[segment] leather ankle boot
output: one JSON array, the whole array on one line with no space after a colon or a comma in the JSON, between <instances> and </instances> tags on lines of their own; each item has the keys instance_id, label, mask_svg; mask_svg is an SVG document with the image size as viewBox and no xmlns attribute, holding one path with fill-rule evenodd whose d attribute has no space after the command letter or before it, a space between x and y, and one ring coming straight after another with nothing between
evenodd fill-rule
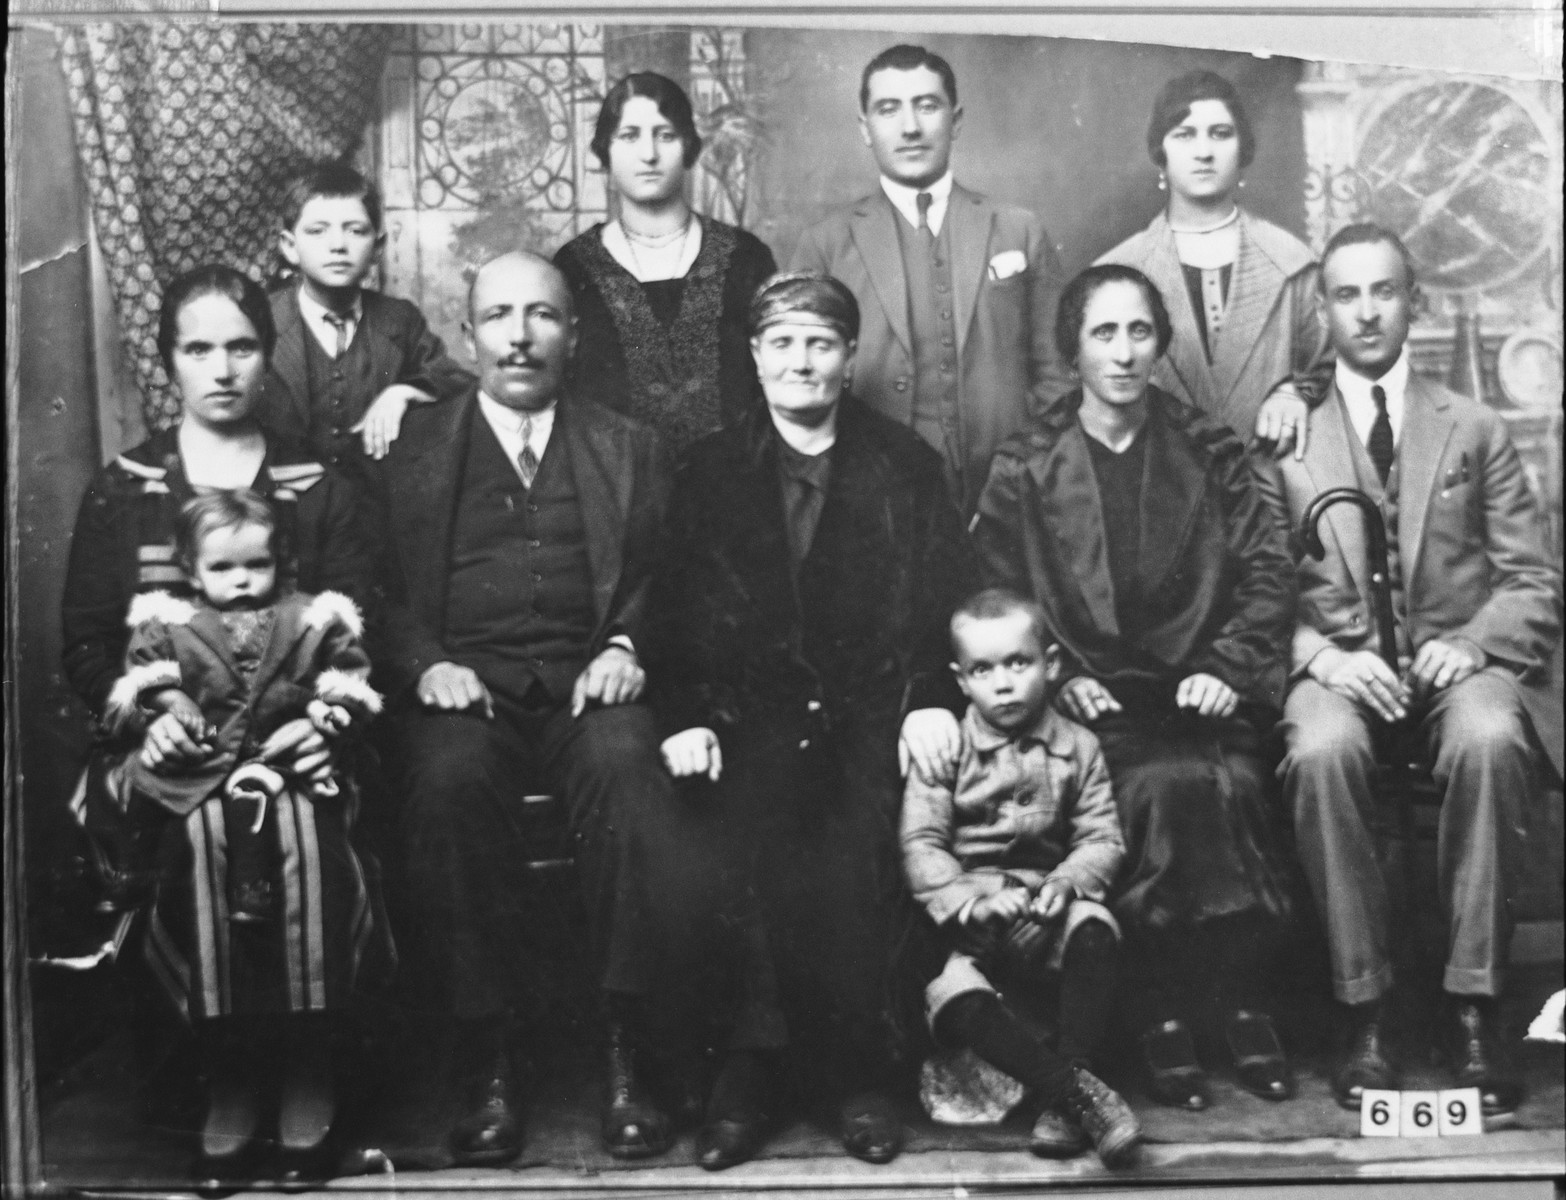
<instances>
[{"instance_id":1,"label":"leather ankle boot","mask_svg":"<svg viewBox=\"0 0 1566 1200\"><path fill-rule=\"evenodd\" d=\"M1334 1097L1340 1106L1351 1111L1359 1111L1364 1089L1396 1090L1399 1082L1398 1072L1392 1063L1385 1044L1385 1005L1378 1001L1370 1004L1352 1007L1354 1024L1348 1046L1333 1075L1331 1084Z\"/></svg>"},{"instance_id":2,"label":"leather ankle boot","mask_svg":"<svg viewBox=\"0 0 1566 1200\"><path fill-rule=\"evenodd\" d=\"M1135 1157L1141 1141L1141 1130L1134 1113L1119 1095L1091 1073L1079 1066L1073 1069L1073 1086L1062 1104L1063 1109L1086 1133L1104 1165L1110 1167L1123 1165Z\"/></svg>"},{"instance_id":3,"label":"leather ankle boot","mask_svg":"<svg viewBox=\"0 0 1566 1200\"><path fill-rule=\"evenodd\" d=\"M1457 1088L1475 1087L1480 1090L1483 1115L1493 1116L1514 1111L1521 1102L1524 1090L1506 1051L1500 1023L1493 999L1473 997L1455 997L1451 1059Z\"/></svg>"},{"instance_id":4,"label":"leather ankle boot","mask_svg":"<svg viewBox=\"0 0 1566 1200\"><path fill-rule=\"evenodd\" d=\"M608 1028L608 1043L606 1053L606 1094L601 1120L601 1137L606 1150L617 1159L640 1159L661 1155L669 1149L673 1140L672 1122L652 1099L643 1077L636 1047L626 1026L621 1021L610 1021Z\"/></svg>"}]
</instances>

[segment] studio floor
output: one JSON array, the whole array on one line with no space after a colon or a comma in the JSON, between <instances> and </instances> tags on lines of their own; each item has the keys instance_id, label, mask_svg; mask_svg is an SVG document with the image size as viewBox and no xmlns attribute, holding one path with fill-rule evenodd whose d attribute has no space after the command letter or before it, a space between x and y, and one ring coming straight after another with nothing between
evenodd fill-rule
<instances>
[{"instance_id":1,"label":"studio floor","mask_svg":"<svg viewBox=\"0 0 1566 1200\"><path fill-rule=\"evenodd\" d=\"M493 1193L565 1192L580 1197L603 1195L846 1195L867 1190L894 1196L959 1196L984 1190L1020 1194L1065 1187L1094 1189L1232 1181L1375 1180L1480 1181L1559 1179L1566 1171L1566 1059L1561 1045L1524 1042L1518 1052L1529 1095L1515 1116L1491 1123L1482 1136L1440 1139L1367 1139L1359 1137L1357 1118L1334 1105L1326 1081L1331 1055L1307 1037L1296 1055L1301 1087L1294 1101L1273 1105L1242 1092L1223 1073L1214 1073L1214 1106L1203 1114L1188 1114L1149 1103L1126 1064L1104 1071L1136 1107L1148 1142L1137 1166L1109 1173L1090 1155L1063 1163L1041 1160L1027 1151L1029 1123L1025 1116L998 1126L957 1128L935 1125L908 1099L910 1138L907 1151L889 1167L873 1167L847 1158L827 1130L803 1117L782 1122L759 1160L715 1176L694 1166L689 1132L666 1157L639 1164L618 1163L600 1150L597 1137L597 1079L591 1057L565 1045L528 1073L526 1149L507 1169L451 1168L443 1144L453 1099L429 1081L440 1074L415 1070L377 1082L359 1102L360 1115L345 1139L344 1162L372 1173L335 1179L329 1190L434 1195L465 1189ZM44 1177L51 1189L98 1193L175 1194L188 1191L190 1108L138 1086L132 1039L122 1030L44 1086L42 1097ZM1508 1020L1519 1032L1562 980L1559 963L1517 970L1506 1000ZM1402 1047L1406 1088L1440 1088L1444 1075L1426 1046ZM1424 1200L1442 1200L1440 1188L1422 1194Z\"/></svg>"}]
</instances>

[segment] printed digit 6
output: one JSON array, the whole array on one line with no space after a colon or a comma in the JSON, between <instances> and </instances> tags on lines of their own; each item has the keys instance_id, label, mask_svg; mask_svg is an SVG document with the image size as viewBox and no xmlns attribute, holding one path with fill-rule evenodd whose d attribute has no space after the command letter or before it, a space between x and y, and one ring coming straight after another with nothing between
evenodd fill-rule
<instances>
[{"instance_id":1,"label":"printed digit 6","mask_svg":"<svg viewBox=\"0 0 1566 1200\"><path fill-rule=\"evenodd\" d=\"M1413 1123L1420 1128L1426 1128L1435 1122L1435 1113L1428 1101L1422 1101L1414 1105L1412 1116Z\"/></svg>"},{"instance_id":2,"label":"printed digit 6","mask_svg":"<svg viewBox=\"0 0 1566 1200\"><path fill-rule=\"evenodd\" d=\"M1370 1108L1370 1119L1374 1125L1385 1125L1389 1123L1391 1114L1386 1101L1382 1099L1377 1099Z\"/></svg>"}]
</instances>

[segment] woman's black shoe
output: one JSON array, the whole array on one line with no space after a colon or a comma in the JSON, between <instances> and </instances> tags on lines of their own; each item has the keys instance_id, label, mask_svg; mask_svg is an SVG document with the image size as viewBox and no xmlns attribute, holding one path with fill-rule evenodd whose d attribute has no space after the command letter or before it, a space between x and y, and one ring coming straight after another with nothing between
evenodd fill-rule
<instances>
[{"instance_id":1,"label":"woman's black shoe","mask_svg":"<svg viewBox=\"0 0 1566 1200\"><path fill-rule=\"evenodd\" d=\"M739 1051L729 1054L715 1083L702 1125L696 1137L695 1152L698 1164L706 1170L715 1171L733 1167L754 1157L762 1144L769 1119L767 1111L769 1084L765 1066L759 1053Z\"/></svg>"},{"instance_id":2,"label":"woman's black shoe","mask_svg":"<svg viewBox=\"0 0 1566 1200\"><path fill-rule=\"evenodd\" d=\"M842 1104L839 1114L839 1128L842 1144L849 1154L872 1164L881 1165L891 1162L902 1151L905 1134L902 1123L888 1098L878 1092L865 1092L850 1098Z\"/></svg>"},{"instance_id":3,"label":"woman's black shoe","mask_svg":"<svg viewBox=\"0 0 1566 1200\"><path fill-rule=\"evenodd\" d=\"M1162 1104L1193 1111L1204 1110L1210 1104L1205 1075L1197 1059L1191 1034L1182 1021L1171 1019L1152 1027L1142 1034L1141 1039L1144 1060L1149 1071L1149 1093Z\"/></svg>"},{"instance_id":4,"label":"woman's black shoe","mask_svg":"<svg viewBox=\"0 0 1566 1200\"><path fill-rule=\"evenodd\" d=\"M1264 1099L1278 1101L1289 1099L1296 1093L1296 1081L1272 1022L1267 1014L1252 1010L1237 1010L1229 1015L1225 1023L1225 1039L1233 1056L1238 1081L1244 1089Z\"/></svg>"}]
</instances>

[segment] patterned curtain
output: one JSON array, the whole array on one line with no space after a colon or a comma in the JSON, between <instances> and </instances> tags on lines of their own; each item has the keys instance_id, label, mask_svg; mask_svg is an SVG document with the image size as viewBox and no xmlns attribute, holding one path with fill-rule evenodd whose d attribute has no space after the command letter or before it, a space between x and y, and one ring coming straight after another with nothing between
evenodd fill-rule
<instances>
[{"instance_id":1,"label":"patterned curtain","mask_svg":"<svg viewBox=\"0 0 1566 1200\"><path fill-rule=\"evenodd\" d=\"M62 32L62 57L93 217L115 299L125 353L141 390L147 427L162 430L178 420L179 404L156 352L156 329L164 285L179 273L207 262L224 262L262 281L272 272L281 195L289 178L311 160L336 159L355 152L376 102L390 26L172 22L86 25Z\"/></svg>"}]
</instances>

